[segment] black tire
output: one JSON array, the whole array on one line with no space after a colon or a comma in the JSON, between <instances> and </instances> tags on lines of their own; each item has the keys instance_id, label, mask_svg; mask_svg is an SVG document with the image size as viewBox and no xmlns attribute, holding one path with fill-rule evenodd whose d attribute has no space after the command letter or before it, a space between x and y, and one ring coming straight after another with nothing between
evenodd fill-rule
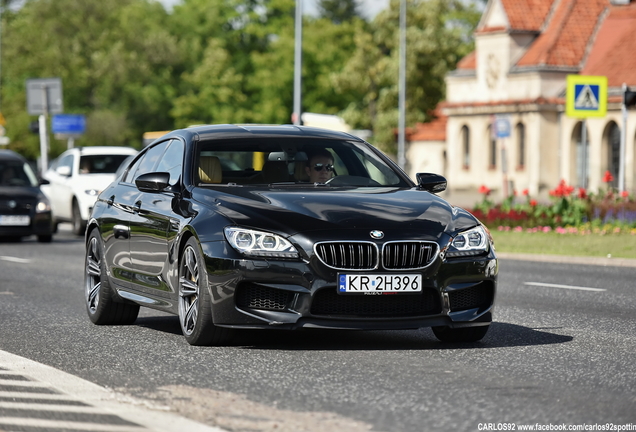
<instances>
[{"instance_id":1,"label":"black tire","mask_svg":"<svg viewBox=\"0 0 636 432\"><path fill-rule=\"evenodd\" d=\"M43 243L50 243L52 240L52 235L50 234L46 235L38 235L38 242Z\"/></svg>"},{"instance_id":2,"label":"black tire","mask_svg":"<svg viewBox=\"0 0 636 432\"><path fill-rule=\"evenodd\" d=\"M86 245L85 270L85 298L88 316L94 324L103 325L119 325L132 324L137 318L140 309L139 305L114 301L112 289L107 277L102 240L99 231L95 228L91 232Z\"/></svg>"},{"instance_id":3,"label":"black tire","mask_svg":"<svg viewBox=\"0 0 636 432\"><path fill-rule=\"evenodd\" d=\"M433 327L432 329L434 334L441 342L454 343L463 343L476 342L482 339L488 331L489 325L484 326L461 328L452 328L445 326Z\"/></svg>"},{"instance_id":4,"label":"black tire","mask_svg":"<svg viewBox=\"0 0 636 432\"><path fill-rule=\"evenodd\" d=\"M204 346L209 345L221 345L231 338L231 329L224 328L215 326L213 322L210 295L208 288L208 278L202 253L199 245L195 238L191 237L187 242L179 260L179 297L178 301L179 319L182 331L188 343L192 345Z\"/></svg>"},{"instance_id":5,"label":"black tire","mask_svg":"<svg viewBox=\"0 0 636 432\"><path fill-rule=\"evenodd\" d=\"M73 203L72 214L72 218L73 232L74 234L83 236L85 234L86 226L87 221L82 219L81 214L78 203L74 199Z\"/></svg>"}]
</instances>

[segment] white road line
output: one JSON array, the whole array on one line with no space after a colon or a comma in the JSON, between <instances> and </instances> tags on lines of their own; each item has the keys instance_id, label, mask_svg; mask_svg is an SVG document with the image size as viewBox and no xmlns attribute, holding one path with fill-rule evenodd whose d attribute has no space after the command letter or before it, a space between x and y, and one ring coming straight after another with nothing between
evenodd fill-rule
<instances>
[{"instance_id":1,"label":"white road line","mask_svg":"<svg viewBox=\"0 0 636 432\"><path fill-rule=\"evenodd\" d=\"M28 399L33 399L69 402L77 401L78 400L67 395L61 394L36 393L30 392L5 391L0 391L0 398Z\"/></svg>"},{"instance_id":2,"label":"white road line","mask_svg":"<svg viewBox=\"0 0 636 432\"><path fill-rule=\"evenodd\" d=\"M40 382L32 381L17 380L5 379L0 379L0 385L11 386L21 387L40 388L50 388L45 384Z\"/></svg>"},{"instance_id":3,"label":"white road line","mask_svg":"<svg viewBox=\"0 0 636 432\"><path fill-rule=\"evenodd\" d=\"M59 429L85 431L123 432L148 432L148 429L141 427L134 427L123 425L114 425L110 424L104 425L93 423L49 420L35 419L31 419L16 417L0 417L0 428L8 426L19 426L22 428L26 427L48 429Z\"/></svg>"},{"instance_id":4,"label":"white road line","mask_svg":"<svg viewBox=\"0 0 636 432\"><path fill-rule=\"evenodd\" d=\"M33 260L29 259L27 259L9 256L0 256L0 260L5 261L17 263L25 263L23 264L29 263Z\"/></svg>"},{"instance_id":5,"label":"white road line","mask_svg":"<svg viewBox=\"0 0 636 432\"><path fill-rule=\"evenodd\" d=\"M135 399L123 394L117 393L85 380L43 364L0 350L0 373L5 374L18 372L30 381L0 379L0 384L7 388L0 392L0 396L5 398L2 402L28 403L28 400L6 401L8 395L20 395L20 397L30 399L33 404L43 404L36 399L60 399L80 401L90 406L99 408L101 413L116 416L131 423L127 425L108 424L32 418L23 411L20 416L9 417L0 415L0 430L11 429L40 428L44 430L60 429L71 430L121 432L184 432L226 432L221 428L210 426L182 417L175 413L166 411L163 407L153 405L151 402ZM58 392L58 395L36 393L36 391L44 388ZM73 411L72 406L66 406L59 411ZM50 406L42 406L42 411L50 411ZM84 416L91 416L88 411Z\"/></svg>"},{"instance_id":6,"label":"white road line","mask_svg":"<svg viewBox=\"0 0 636 432\"><path fill-rule=\"evenodd\" d=\"M600 292L606 291L606 289L594 288L588 287L574 286L566 285L554 284L535 282L525 282L524 285L533 286L539 286L544 287L564 289L577 290L587 291Z\"/></svg>"},{"instance_id":7,"label":"white road line","mask_svg":"<svg viewBox=\"0 0 636 432\"><path fill-rule=\"evenodd\" d=\"M44 411L76 413L86 413L107 414L111 414L99 408L91 406L59 405L55 404L41 403L17 402L0 402L0 408L15 409L39 411Z\"/></svg>"}]
</instances>

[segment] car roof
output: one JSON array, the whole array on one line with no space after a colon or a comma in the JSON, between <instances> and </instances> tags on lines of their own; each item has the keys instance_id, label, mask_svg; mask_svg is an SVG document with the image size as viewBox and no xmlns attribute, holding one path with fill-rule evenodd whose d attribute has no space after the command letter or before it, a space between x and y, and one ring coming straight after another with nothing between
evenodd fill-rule
<instances>
[{"instance_id":1,"label":"car roof","mask_svg":"<svg viewBox=\"0 0 636 432\"><path fill-rule=\"evenodd\" d=\"M18 153L14 151L5 149L0 149L0 159L7 160L16 160L21 162L25 162L26 160L25 158Z\"/></svg>"},{"instance_id":2,"label":"car roof","mask_svg":"<svg viewBox=\"0 0 636 432\"><path fill-rule=\"evenodd\" d=\"M77 147L69 151L81 153L80 154L84 155L98 155L121 154L132 155L137 153L138 151L132 147L116 146L90 146L86 147Z\"/></svg>"},{"instance_id":3,"label":"car roof","mask_svg":"<svg viewBox=\"0 0 636 432\"><path fill-rule=\"evenodd\" d=\"M291 125L270 125L254 124L244 125L222 124L220 125L199 125L171 132L166 137L177 135L190 134L198 135L202 140L213 139L225 139L255 137L270 138L297 137L331 139L336 139L363 142L359 137L343 132L312 127Z\"/></svg>"}]
</instances>

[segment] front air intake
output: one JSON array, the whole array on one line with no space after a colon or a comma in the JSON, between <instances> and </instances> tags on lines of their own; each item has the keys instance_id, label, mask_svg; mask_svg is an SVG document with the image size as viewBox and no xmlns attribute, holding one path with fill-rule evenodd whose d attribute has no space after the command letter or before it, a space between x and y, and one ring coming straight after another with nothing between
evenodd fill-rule
<instances>
[{"instance_id":1,"label":"front air intake","mask_svg":"<svg viewBox=\"0 0 636 432\"><path fill-rule=\"evenodd\" d=\"M240 308L282 311L289 308L294 296L293 292L273 288L251 283L247 283L237 288L237 292L235 296L236 305Z\"/></svg>"}]
</instances>

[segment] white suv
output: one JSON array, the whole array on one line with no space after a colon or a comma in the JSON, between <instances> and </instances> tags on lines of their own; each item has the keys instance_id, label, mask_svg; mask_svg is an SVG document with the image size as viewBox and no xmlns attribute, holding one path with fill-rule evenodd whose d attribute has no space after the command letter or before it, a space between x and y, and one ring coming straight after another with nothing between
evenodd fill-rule
<instances>
[{"instance_id":1,"label":"white suv","mask_svg":"<svg viewBox=\"0 0 636 432\"><path fill-rule=\"evenodd\" d=\"M55 227L59 222L72 222L74 231L77 235L83 235L90 213L99 193L115 179L115 173L122 162L128 157L137 153L135 149L127 147L94 146L73 148L66 151L53 161L43 177L51 183L41 188L47 196L51 204Z\"/></svg>"}]
</instances>

